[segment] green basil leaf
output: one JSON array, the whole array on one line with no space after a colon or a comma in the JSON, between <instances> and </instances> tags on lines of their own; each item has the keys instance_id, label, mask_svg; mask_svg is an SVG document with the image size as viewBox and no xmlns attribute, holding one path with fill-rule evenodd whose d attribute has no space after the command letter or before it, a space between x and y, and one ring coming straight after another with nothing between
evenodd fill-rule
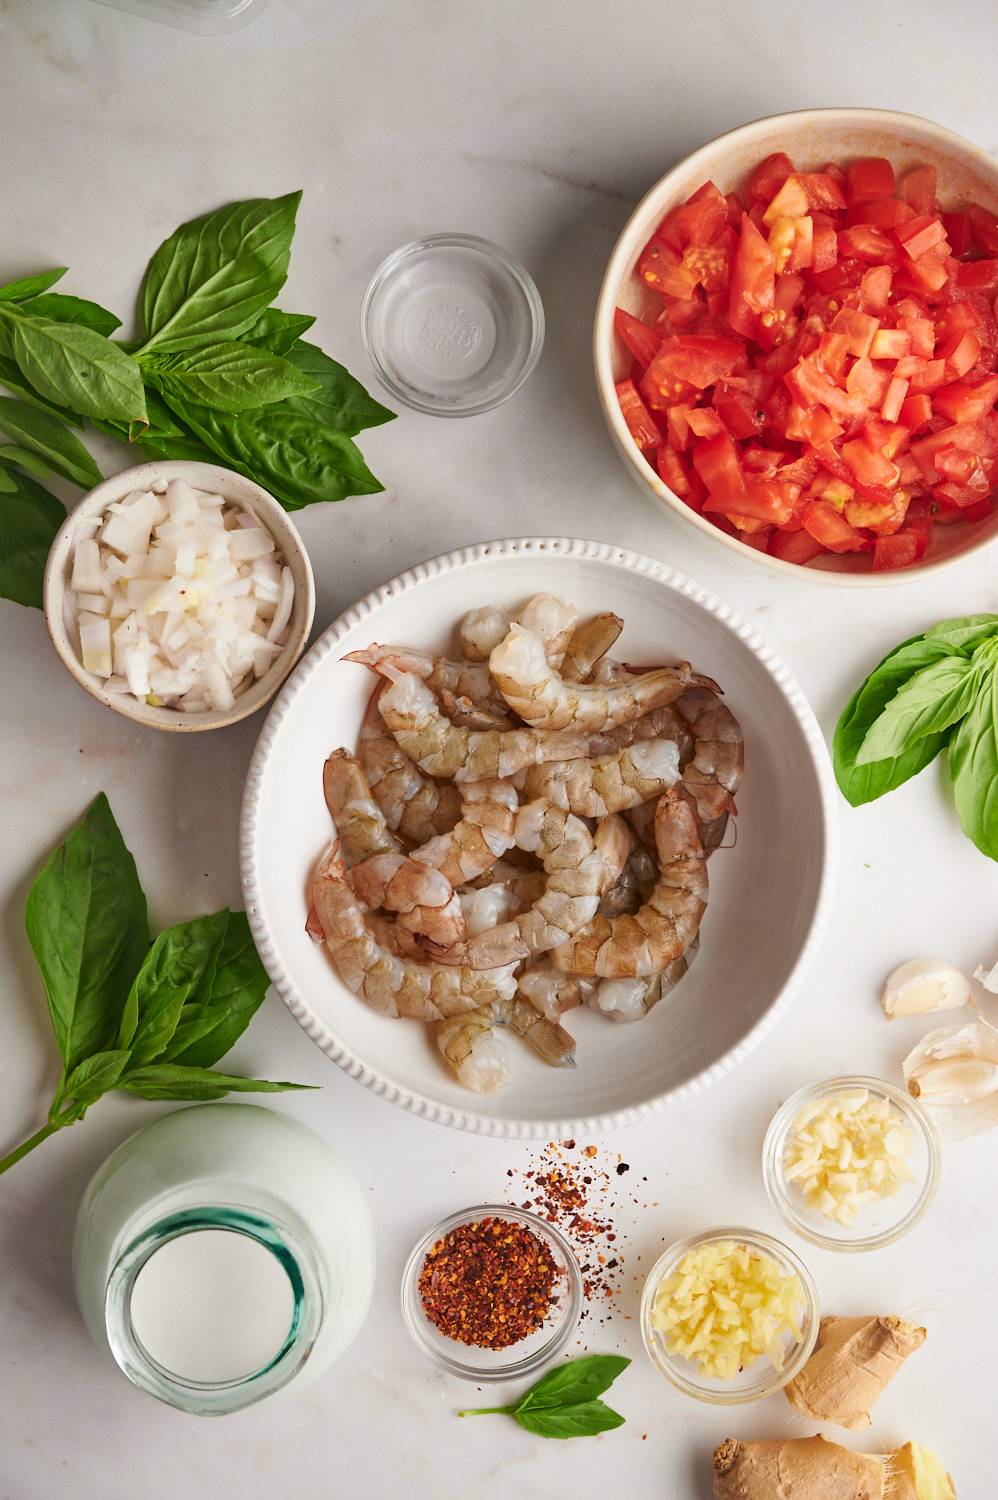
<instances>
[{"instance_id":1,"label":"green basil leaf","mask_svg":"<svg viewBox=\"0 0 998 1500\"><path fill-rule=\"evenodd\" d=\"M64 294L45 293L22 304L22 310L27 313L91 328L106 338L121 326L121 321L112 313L95 302Z\"/></svg>"},{"instance_id":2,"label":"green basil leaf","mask_svg":"<svg viewBox=\"0 0 998 1500\"><path fill-rule=\"evenodd\" d=\"M47 862L30 888L25 915L26 931L44 980L52 1022L67 1075L87 1056L108 1046L116 1034L122 1005L149 946L147 909L133 858L124 843L105 794L101 793Z\"/></svg>"},{"instance_id":3,"label":"green basil leaf","mask_svg":"<svg viewBox=\"0 0 998 1500\"><path fill-rule=\"evenodd\" d=\"M86 448L57 418L22 401L7 397L0 397L0 429L19 445L39 455L59 474L88 490L101 482L102 476L94 460Z\"/></svg>"},{"instance_id":4,"label":"green basil leaf","mask_svg":"<svg viewBox=\"0 0 998 1500\"><path fill-rule=\"evenodd\" d=\"M42 293L62 278L69 268L63 267L35 274L0 286L0 301L18 302Z\"/></svg>"},{"instance_id":5,"label":"green basil leaf","mask_svg":"<svg viewBox=\"0 0 998 1500\"><path fill-rule=\"evenodd\" d=\"M242 1034L262 1003L269 986L269 978L254 946L245 912L229 911L221 914L227 919L211 965L206 963L203 980L182 1013L180 1021L162 1060L187 1066L210 1067L228 1052Z\"/></svg>"},{"instance_id":6,"label":"green basil leaf","mask_svg":"<svg viewBox=\"0 0 998 1500\"><path fill-rule=\"evenodd\" d=\"M115 1049L97 1052L86 1058L69 1073L60 1091L60 1099L71 1099L79 1106L89 1106L104 1094L116 1087L119 1079L129 1061L130 1055L127 1049ZM58 1105L53 1107L53 1115L58 1109Z\"/></svg>"},{"instance_id":7,"label":"green basil leaf","mask_svg":"<svg viewBox=\"0 0 998 1500\"><path fill-rule=\"evenodd\" d=\"M846 706L836 728L833 741L833 765L840 790L851 805L858 806L876 799L899 786L923 769L938 753L945 741L945 734L926 736L899 756L859 766L856 759L868 731L901 686L916 672L938 660L961 653L944 640L928 641L920 635L902 643L877 666Z\"/></svg>"},{"instance_id":8,"label":"green basil leaf","mask_svg":"<svg viewBox=\"0 0 998 1500\"><path fill-rule=\"evenodd\" d=\"M0 473L0 595L24 606L41 608L44 570L48 554L55 536L65 517L64 507L46 490L27 476L5 468Z\"/></svg>"},{"instance_id":9,"label":"green basil leaf","mask_svg":"<svg viewBox=\"0 0 998 1500\"><path fill-rule=\"evenodd\" d=\"M598 1399L573 1405L525 1409L518 1407L513 1413L517 1422L529 1432L548 1438L565 1439L593 1435L622 1426L625 1419Z\"/></svg>"},{"instance_id":10,"label":"green basil leaf","mask_svg":"<svg viewBox=\"0 0 998 1500\"><path fill-rule=\"evenodd\" d=\"M240 334L240 342L263 348L280 355L285 355L291 350L298 340L315 322L314 316L288 313L274 307L265 309L256 320Z\"/></svg>"},{"instance_id":11,"label":"green basil leaf","mask_svg":"<svg viewBox=\"0 0 998 1500\"><path fill-rule=\"evenodd\" d=\"M964 716L973 701L980 679L980 669L963 655L946 657L918 671L903 684L869 729L854 761L859 766L896 757L913 748L918 740L949 728Z\"/></svg>"},{"instance_id":12,"label":"green basil leaf","mask_svg":"<svg viewBox=\"0 0 998 1500\"><path fill-rule=\"evenodd\" d=\"M981 851L993 860L998 860L998 672L992 671L980 689L971 709L950 740L948 758L956 806L964 832Z\"/></svg>"},{"instance_id":13,"label":"green basil leaf","mask_svg":"<svg viewBox=\"0 0 998 1500\"><path fill-rule=\"evenodd\" d=\"M32 386L51 402L65 404L82 416L118 418L128 421L145 419L145 403L141 375L137 364L117 346L90 328L42 317L30 317L19 313L16 319L11 317L8 328L12 358Z\"/></svg>"},{"instance_id":14,"label":"green basil leaf","mask_svg":"<svg viewBox=\"0 0 998 1500\"><path fill-rule=\"evenodd\" d=\"M517 1405L517 1412L532 1408L587 1403L604 1392L631 1363L630 1359L622 1356L597 1354L573 1359L550 1370L528 1391Z\"/></svg>"},{"instance_id":15,"label":"green basil leaf","mask_svg":"<svg viewBox=\"0 0 998 1500\"><path fill-rule=\"evenodd\" d=\"M81 418L67 408L48 401L33 390L11 359L0 356L0 385L14 392L25 401L38 409L46 412L77 428L82 428L84 424Z\"/></svg>"},{"instance_id":16,"label":"green basil leaf","mask_svg":"<svg viewBox=\"0 0 998 1500\"><path fill-rule=\"evenodd\" d=\"M396 414L371 397L362 385L340 364L333 360L315 345L299 341L286 356L300 371L313 379L319 388L315 394L296 397L287 403L289 407L350 436L394 419Z\"/></svg>"},{"instance_id":17,"label":"green basil leaf","mask_svg":"<svg viewBox=\"0 0 998 1500\"><path fill-rule=\"evenodd\" d=\"M286 278L300 191L278 198L241 201L182 225L157 249L147 269L141 291L141 313L147 348L194 348L237 333L255 319L279 292Z\"/></svg>"},{"instance_id":18,"label":"green basil leaf","mask_svg":"<svg viewBox=\"0 0 998 1500\"><path fill-rule=\"evenodd\" d=\"M945 620L925 632L925 639L941 639L965 652L970 652L982 641L998 633L998 614L979 614Z\"/></svg>"},{"instance_id":19,"label":"green basil leaf","mask_svg":"<svg viewBox=\"0 0 998 1500\"><path fill-rule=\"evenodd\" d=\"M153 1063L145 1067L129 1071L122 1076L118 1087L147 1099L173 1099L206 1100L215 1099L232 1092L276 1092L304 1089L312 1086L286 1082L278 1082L241 1077L204 1068L182 1066L166 1063Z\"/></svg>"},{"instance_id":20,"label":"green basil leaf","mask_svg":"<svg viewBox=\"0 0 998 1500\"><path fill-rule=\"evenodd\" d=\"M148 439L144 433L137 440L138 444L152 452L157 458L181 461L196 461L217 464L219 460L218 454L211 450L198 439L188 434L174 436L166 435L158 435Z\"/></svg>"},{"instance_id":21,"label":"green basil leaf","mask_svg":"<svg viewBox=\"0 0 998 1500\"><path fill-rule=\"evenodd\" d=\"M283 402L238 414L221 413L170 397L167 401L176 416L227 465L259 483L291 511L320 501L335 501L354 494L374 493L384 489L367 468L359 449L347 436L322 425Z\"/></svg>"},{"instance_id":22,"label":"green basil leaf","mask_svg":"<svg viewBox=\"0 0 998 1500\"><path fill-rule=\"evenodd\" d=\"M232 340L174 353L149 353L138 356L145 380L164 395L172 395L222 411L238 412L294 396L307 396L320 389L318 382L300 371L289 361L267 351Z\"/></svg>"},{"instance_id":23,"label":"green basil leaf","mask_svg":"<svg viewBox=\"0 0 998 1500\"><path fill-rule=\"evenodd\" d=\"M19 466L40 479L47 479L54 472L49 464L32 451L13 444L0 444L0 464L11 466Z\"/></svg>"}]
</instances>

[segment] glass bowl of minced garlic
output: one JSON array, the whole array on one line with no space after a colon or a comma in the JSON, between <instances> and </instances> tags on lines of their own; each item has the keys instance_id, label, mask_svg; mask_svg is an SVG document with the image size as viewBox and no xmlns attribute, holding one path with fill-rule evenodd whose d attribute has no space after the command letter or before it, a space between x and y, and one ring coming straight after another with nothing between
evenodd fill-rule
<instances>
[{"instance_id":1,"label":"glass bowl of minced garlic","mask_svg":"<svg viewBox=\"0 0 998 1500\"><path fill-rule=\"evenodd\" d=\"M852 1075L829 1079L799 1090L782 1105L771 1122L763 1148L763 1172L770 1201L794 1232L825 1249L851 1252L877 1249L902 1237L922 1218L935 1192L939 1169L938 1138L932 1120L912 1096L884 1080Z\"/></svg>"},{"instance_id":2,"label":"glass bowl of minced garlic","mask_svg":"<svg viewBox=\"0 0 998 1500\"><path fill-rule=\"evenodd\" d=\"M820 1318L817 1291L808 1269L792 1250L765 1233L738 1227L719 1227L679 1240L654 1265L645 1283L640 1314L644 1346L653 1365L684 1393L714 1405L753 1402L782 1388L799 1373L815 1348Z\"/></svg>"}]
</instances>

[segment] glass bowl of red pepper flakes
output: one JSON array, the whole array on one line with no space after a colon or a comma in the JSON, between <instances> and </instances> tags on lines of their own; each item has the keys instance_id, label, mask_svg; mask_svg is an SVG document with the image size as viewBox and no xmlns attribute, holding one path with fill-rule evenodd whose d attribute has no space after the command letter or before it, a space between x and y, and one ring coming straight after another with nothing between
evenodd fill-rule
<instances>
[{"instance_id":1,"label":"glass bowl of red pepper flakes","mask_svg":"<svg viewBox=\"0 0 998 1500\"><path fill-rule=\"evenodd\" d=\"M581 1273L569 1242L555 1226L527 1211L499 1205L478 1205L449 1216L423 1234L411 1253L403 1273L401 1294L403 1319L419 1348L448 1373L473 1381L494 1382L521 1378L542 1367L562 1351L576 1329L582 1308L583 1292Z\"/></svg>"}]
</instances>

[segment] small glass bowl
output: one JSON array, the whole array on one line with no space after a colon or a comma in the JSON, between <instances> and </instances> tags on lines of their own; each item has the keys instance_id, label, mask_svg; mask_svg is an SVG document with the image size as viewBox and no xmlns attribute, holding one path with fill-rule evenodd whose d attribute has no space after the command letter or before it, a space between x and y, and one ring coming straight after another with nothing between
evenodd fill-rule
<instances>
[{"instance_id":1,"label":"small glass bowl","mask_svg":"<svg viewBox=\"0 0 998 1500\"><path fill-rule=\"evenodd\" d=\"M512 396L534 368L544 341L544 316L540 296L530 274L498 246L477 236L448 233L417 240L393 252L378 267L365 293L361 309L361 332L365 350L381 382L398 399L425 414L468 417L489 410Z\"/></svg>"},{"instance_id":2,"label":"small glass bowl","mask_svg":"<svg viewBox=\"0 0 998 1500\"><path fill-rule=\"evenodd\" d=\"M939 1174L939 1147L936 1129L923 1107L905 1091L881 1079L863 1076L843 1076L825 1080L799 1090L779 1108L768 1129L763 1148L763 1175L769 1200L792 1230L812 1243L826 1249L845 1252L873 1251L902 1237L922 1218L934 1195ZM914 1140L910 1163L916 1178L893 1196L864 1205L852 1226L844 1226L807 1205L797 1184L785 1182L782 1167L787 1141L797 1114L805 1106L829 1095L865 1087L875 1097L888 1099L902 1117Z\"/></svg>"},{"instance_id":3,"label":"small glass bowl","mask_svg":"<svg viewBox=\"0 0 998 1500\"><path fill-rule=\"evenodd\" d=\"M654 1366L685 1394L713 1405L733 1405L754 1402L786 1386L807 1362L817 1341L820 1313L816 1286L806 1266L788 1246L764 1233L735 1226L721 1226L678 1240L662 1255L650 1271L643 1290L640 1312L641 1331L645 1349ZM787 1343L785 1363L779 1370L764 1355L731 1380L713 1379L703 1375L696 1364L668 1351L664 1335L652 1325L655 1295L662 1280L671 1273L688 1251L727 1239L771 1257L787 1272L796 1276L802 1289L801 1340Z\"/></svg>"},{"instance_id":4,"label":"small glass bowl","mask_svg":"<svg viewBox=\"0 0 998 1500\"><path fill-rule=\"evenodd\" d=\"M451 1215L428 1230L411 1252L402 1276L401 1297L403 1318L407 1328L419 1348L447 1372L464 1379L487 1383L511 1380L532 1374L562 1351L576 1329L582 1309L583 1291L581 1274L570 1244L557 1228L531 1212L500 1205L477 1205ZM546 1323L536 1332L505 1350L491 1350L464 1344L443 1335L424 1313L419 1292L419 1278L426 1254L438 1240L459 1226L478 1221L485 1217L498 1218L527 1227L546 1245L561 1273L556 1298Z\"/></svg>"}]
</instances>

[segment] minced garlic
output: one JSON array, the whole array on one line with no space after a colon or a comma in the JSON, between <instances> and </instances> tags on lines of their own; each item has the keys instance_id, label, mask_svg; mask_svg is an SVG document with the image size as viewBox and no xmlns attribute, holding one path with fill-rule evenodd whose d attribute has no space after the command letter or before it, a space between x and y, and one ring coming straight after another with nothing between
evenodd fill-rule
<instances>
[{"instance_id":1,"label":"minced garlic","mask_svg":"<svg viewBox=\"0 0 998 1500\"><path fill-rule=\"evenodd\" d=\"M784 1181L798 1183L807 1206L849 1228L865 1204L894 1196L914 1178L910 1162L914 1140L901 1115L888 1098L873 1096L863 1087L814 1100L799 1111L788 1134L782 1166Z\"/></svg>"},{"instance_id":2,"label":"minced garlic","mask_svg":"<svg viewBox=\"0 0 998 1500\"><path fill-rule=\"evenodd\" d=\"M799 1279L768 1254L733 1240L710 1242L686 1252L675 1271L661 1281L655 1293L651 1325L663 1334L669 1352L694 1362L705 1377L728 1381L765 1354L778 1370L785 1362L784 1336L788 1334L797 1342L801 1337L800 1319L805 1299Z\"/></svg>"}]
</instances>

